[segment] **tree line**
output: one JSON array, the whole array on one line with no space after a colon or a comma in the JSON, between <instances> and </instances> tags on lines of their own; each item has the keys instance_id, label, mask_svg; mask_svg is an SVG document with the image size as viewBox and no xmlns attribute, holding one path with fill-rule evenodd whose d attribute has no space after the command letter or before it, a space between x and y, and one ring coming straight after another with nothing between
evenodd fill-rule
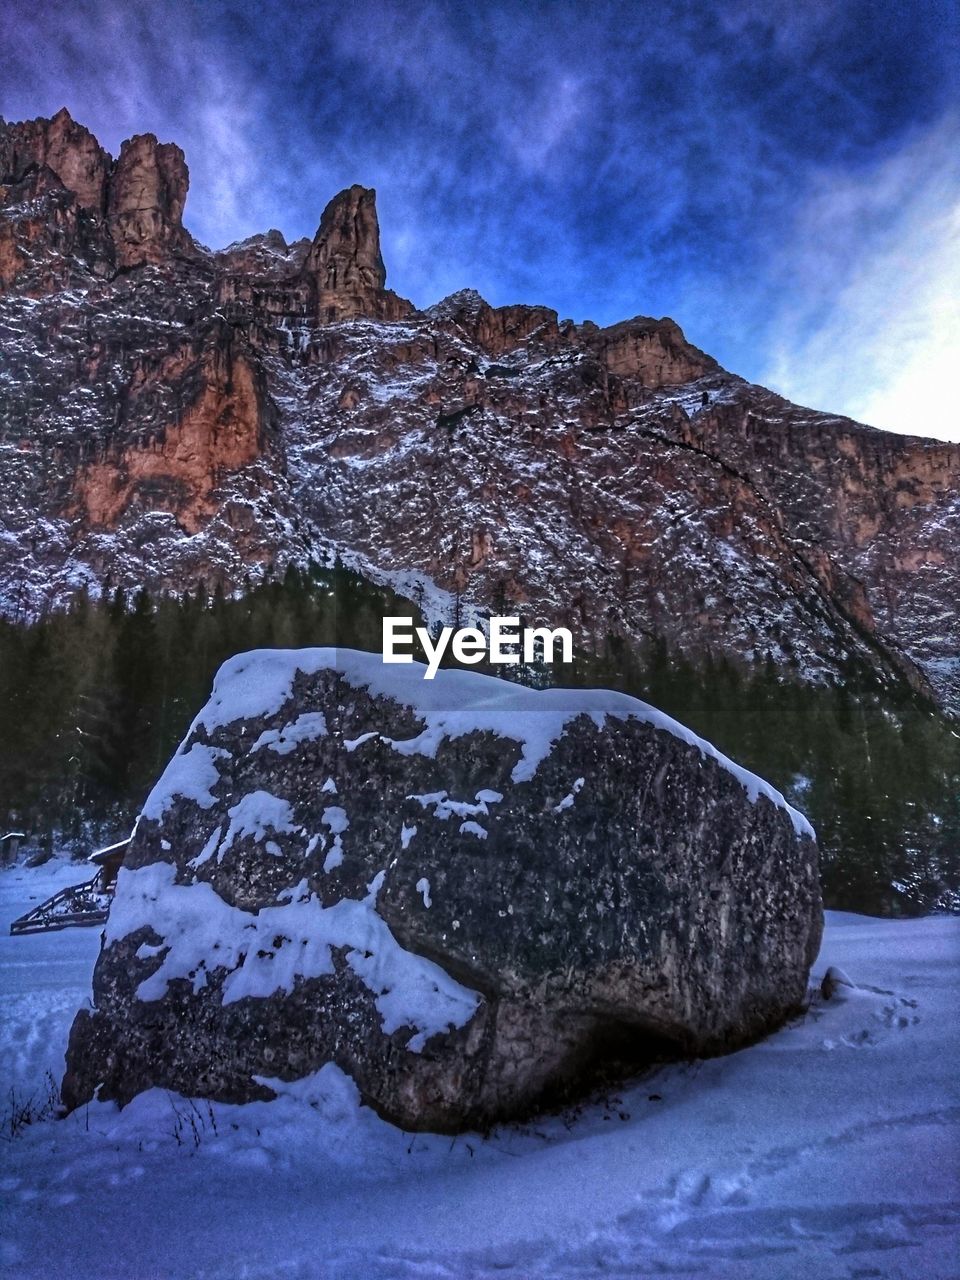
<instances>
[{"instance_id":1,"label":"tree line","mask_svg":"<svg viewBox=\"0 0 960 1280\"><path fill-rule=\"evenodd\" d=\"M383 615L404 614L423 624L411 603L340 565L296 570L231 597L203 588L179 597L112 591L94 600L81 593L69 608L25 625L0 620L0 823L28 832L32 844L88 849L124 836L152 785L205 700L217 669L229 656L252 648L332 645L380 652ZM540 687L551 683L618 688L657 706L775 785L811 819L819 834L826 901L832 906L861 911L910 914L938 907L960 909L960 739L954 726L907 687L882 686L864 669L852 667L839 685L801 685L770 664L750 669L714 655L695 663L654 642L638 648L612 636L598 653L578 652L572 666L495 666L490 673Z\"/></svg>"}]
</instances>

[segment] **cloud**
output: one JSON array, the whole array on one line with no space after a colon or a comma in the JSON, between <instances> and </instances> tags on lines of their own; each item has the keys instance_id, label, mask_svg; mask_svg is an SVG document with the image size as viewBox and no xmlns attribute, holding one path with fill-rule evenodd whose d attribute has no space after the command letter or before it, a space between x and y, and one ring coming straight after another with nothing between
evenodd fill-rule
<instances>
[{"instance_id":1,"label":"cloud","mask_svg":"<svg viewBox=\"0 0 960 1280\"><path fill-rule=\"evenodd\" d=\"M585 85L579 78L562 74L540 87L533 103L529 106L522 119L508 119L503 126L503 132L522 167L526 172L545 173L557 160L558 150L570 142L571 135L584 129L590 116L591 106Z\"/></svg>"},{"instance_id":2,"label":"cloud","mask_svg":"<svg viewBox=\"0 0 960 1280\"><path fill-rule=\"evenodd\" d=\"M209 238L215 247L272 226L274 209L270 207L269 188L265 183L265 165L257 144L256 107L257 95L250 93L238 96L237 87L223 67L207 63L203 95L195 103L195 124L184 144L191 171L191 196L186 222L205 232L201 239Z\"/></svg>"},{"instance_id":3,"label":"cloud","mask_svg":"<svg viewBox=\"0 0 960 1280\"><path fill-rule=\"evenodd\" d=\"M10 120L69 108L115 155L123 138L147 130L183 146L192 177L184 221L199 239L213 248L275 226L290 239L313 234L327 199L353 181L377 188L389 285L421 306L469 284L494 303L542 302L569 316L610 323L633 314L673 315L696 342L738 373L776 383L791 396L889 425L905 424L923 388L929 392L917 430L934 430L949 396L953 222L957 186L944 103L958 103L948 0L876 10L873 0L823 0L799 8L789 0L733 0L715 7L692 0L600 0L586 7L578 0L491 0L487 3L313 0L310 6L264 6L252 0L77 0L68 9L50 0L0 0L0 110Z\"/></svg>"},{"instance_id":4,"label":"cloud","mask_svg":"<svg viewBox=\"0 0 960 1280\"><path fill-rule=\"evenodd\" d=\"M845 414L886 430L958 440L960 436L958 357L960 350L960 117L951 112L934 126L920 132L886 158L856 172L822 173L799 211L783 252L771 267L773 286L785 300L774 308L768 331L769 355L761 380L800 403Z\"/></svg>"},{"instance_id":5,"label":"cloud","mask_svg":"<svg viewBox=\"0 0 960 1280\"><path fill-rule=\"evenodd\" d=\"M270 153L261 125L263 93L223 42L212 39L195 12L185 5L169 9L159 23L150 10L123 0L100 0L76 5L76 12L54 33L43 4L18 5L15 19L4 27L18 75L5 80L1 107L8 120L52 114L64 105L116 156L123 140L138 133L155 132L162 141L174 141L184 149L192 180L184 219L201 241L217 246L268 227L273 209L262 153Z\"/></svg>"}]
</instances>

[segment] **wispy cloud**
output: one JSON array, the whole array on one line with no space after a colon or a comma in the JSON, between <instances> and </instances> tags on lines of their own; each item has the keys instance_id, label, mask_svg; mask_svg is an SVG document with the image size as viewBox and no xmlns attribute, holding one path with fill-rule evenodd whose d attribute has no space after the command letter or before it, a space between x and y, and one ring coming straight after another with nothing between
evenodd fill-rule
<instances>
[{"instance_id":1,"label":"wispy cloud","mask_svg":"<svg viewBox=\"0 0 960 1280\"><path fill-rule=\"evenodd\" d=\"M529 172L543 173L556 164L558 150L571 144L573 135L586 129L592 110L589 90L583 80L575 76L560 74L539 87L522 118L504 122L503 133L522 167Z\"/></svg>"},{"instance_id":2,"label":"wispy cloud","mask_svg":"<svg viewBox=\"0 0 960 1280\"><path fill-rule=\"evenodd\" d=\"M70 8L50 0L0 0L0 111L9 119L52 113L64 104L116 154L123 137L149 130L184 147L192 176L185 220L195 236L214 247L274 226L290 238L313 234L327 199L354 181L377 187L389 284L422 306L468 284L495 302L542 302L569 316L607 323L638 313L674 315L696 342L739 373L775 381L791 395L896 427L919 388L945 386L950 358L956 168L950 137L960 105L955 69L959 41L954 0L876 7L874 0L825 0L798 6L790 0L660 0L656 8L628 0L490 0L479 6L452 0L311 0L311 5L264 5L256 0L77 0ZM913 429L937 431L943 394L929 390L930 407Z\"/></svg>"},{"instance_id":3,"label":"wispy cloud","mask_svg":"<svg viewBox=\"0 0 960 1280\"><path fill-rule=\"evenodd\" d=\"M960 117L952 113L883 160L858 172L822 173L799 211L782 255L771 266L771 281L784 300L773 309L768 362L761 379L790 397L817 408L833 410L888 430L960 440L957 379L960 350Z\"/></svg>"},{"instance_id":4,"label":"wispy cloud","mask_svg":"<svg viewBox=\"0 0 960 1280\"><path fill-rule=\"evenodd\" d=\"M19 74L4 81L0 103L7 119L49 115L64 105L116 156L122 140L137 133L155 132L162 141L175 141L184 149L192 178L185 219L201 240L217 245L262 228L271 211L264 158L260 153L263 88L253 83L245 66L205 30L201 13L186 6L173 6L161 22L145 7L120 0L82 4L54 30L43 4L18 4L15 20L5 24L8 54Z\"/></svg>"}]
</instances>

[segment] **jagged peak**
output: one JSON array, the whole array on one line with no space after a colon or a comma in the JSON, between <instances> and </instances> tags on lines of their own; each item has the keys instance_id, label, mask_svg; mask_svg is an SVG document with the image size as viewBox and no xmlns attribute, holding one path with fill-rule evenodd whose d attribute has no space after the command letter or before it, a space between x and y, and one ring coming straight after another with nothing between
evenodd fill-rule
<instances>
[{"instance_id":1,"label":"jagged peak","mask_svg":"<svg viewBox=\"0 0 960 1280\"><path fill-rule=\"evenodd\" d=\"M441 299L426 310L427 315L441 318L466 315L475 316L490 305L475 288L463 288Z\"/></svg>"},{"instance_id":2,"label":"jagged peak","mask_svg":"<svg viewBox=\"0 0 960 1280\"><path fill-rule=\"evenodd\" d=\"M182 149L174 143L160 143L153 133L143 133L124 141L110 177L108 193L107 212L117 252L118 263L125 267L160 261L173 249L182 252L193 249L193 242L181 224L189 183L189 172Z\"/></svg>"},{"instance_id":3,"label":"jagged peak","mask_svg":"<svg viewBox=\"0 0 960 1280\"><path fill-rule=\"evenodd\" d=\"M253 249L261 249L277 255L286 256L297 245L289 245L283 233L274 227L265 232L258 232L232 242L218 252L226 254Z\"/></svg>"},{"instance_id":4,"label":"jagged peak","mask_svg":"<svg viewBox=\"0 0 960 1280\"><path fill-rule=\"evenodd\" d=\"M153 132L145 132L132 136L121 143L120 153L115 162L115 169L120 170L123 166L146 162L164 173L165 179L178 183L182 182L185 192L189 185L189 171L183 149L175 142L161 142Z\"/></svg>"},{"instance_id":5,"label":"jagged peak","mask_svg":"<svg viewBox=\"0 0 960 1280\"><path fill-rule=\"evenodd\" d=\"M0 177L17 182L32 168L49 170L76 198L81 208L101 212L111 159L90 130L75 121L65 105L54 116L4 125L0 139Z\"/></svg>"},{"instance_id":6,"label":"jagged peak","mask_svg":"<svg viewBox=\"0 0 960 1280\"><path fill-rule=\"evenodd\" d=\"M669 317L637 316L597 330L591 335L594 342L599 343L611 372L639 377L648 386L680 383L720 370L719 362L688 341L679 325Z\"/></svg>"},{"instance_id":7,"label":"jagged peak","mask_svg":"<svg viewBox=\"0 0 960 1280\"><path fill-rule=\"evenodd\" d=\"M305 272L314 276L319 290L340 293L353 293L385 289L386 271L381 252L375 189L355 184L335 195L326 206L304 267Z\"/></svg>"}]
</instances>

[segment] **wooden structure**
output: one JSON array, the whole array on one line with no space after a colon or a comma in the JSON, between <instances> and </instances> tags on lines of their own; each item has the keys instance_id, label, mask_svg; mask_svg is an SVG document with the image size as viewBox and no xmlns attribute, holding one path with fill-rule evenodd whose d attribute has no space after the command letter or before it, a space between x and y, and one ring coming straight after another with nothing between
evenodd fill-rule
<instances>
[{"instance_id":1,"label":"wooden structure","mask_svg":"<svg viewBox=\"0 0 960 1280\"><path fill-rule=\"evenodd\" d=\"M129 838L94 852L87 860L98 865L98 870L92 879L63 889L10 924L10 935L17 935L59 930L67 927L99 925L106 921L118 874Z\"/></svg>"},{"instance_id":2,"label":"wooden structure","mask_svg":"<svg viewBox=\"0 0 960 1280\"><path fill-rule=\"evenodd\" d=\"M0 863L6 864L15 861L21 840L25 838L25 833L20 831L10 831L0 837Z\"/></svg>"},{"instance_id":3,"label":"wooden structure","mask_svg":"<svg viewBox=\"0 0 960 1280\"><path fill-rule=\"evenodd\" d=\"M100 867L103 878L101 882L103 889L111 894L115 888L117 875L127 847L132 837L128 837L123 840L96 851L89 856L88 861Z\"/></svg>"}]
</instances>

